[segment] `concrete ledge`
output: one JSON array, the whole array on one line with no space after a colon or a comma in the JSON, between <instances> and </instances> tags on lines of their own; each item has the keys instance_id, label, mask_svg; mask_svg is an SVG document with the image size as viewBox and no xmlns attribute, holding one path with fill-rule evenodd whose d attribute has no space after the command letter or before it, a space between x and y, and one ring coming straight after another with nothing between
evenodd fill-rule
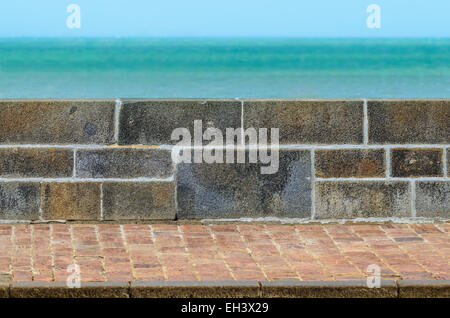
<instances>
[{"instance_id":1,"label":"concrete ledge","mask_svg":"<svg viewBox=\"0 0 450 318\"><path fill-rule=\"evenodd\" d=\"M80 288L68 288L65 282L21 282L19 283L12 283L10 286L10 297L13 298L129 298L129 282L86 282L82 283Z\"/></svg>"},{"instance_id":2,"label":"concrete ledge","mask_svg":"<svg viewBox=\"0 0 450 318\"><path fill-rule=\"evenodd\" d=\"M9 296L9 284L11 280L11 275L2 273L0 273L0 298L8 298Z\"/></svg>"},{"instance_id":3,"label":"concrete ledge","mask_svg":"<svg viewBox=\"0 0 450 318\"><path fill-rule=\"evenodd\" d=\"M398 294L396 282L392 281L381 281L381 288L368 288L366 281L270 281L268 282L262 282L262 297L269 298L277 297L290 298L396 298Z\"/></svg>"},{"instance_id":4,"label":"concrete ledge","mask_svg":"<svg viewBox=\"0 0 450 318\"><path fill-rule=\"evenodd\" d=\"M430 281L422 280L418 281L412 280L398 280L399 292L399 298L450 298L450 280L434 281Z\"/></svg>"},{"instance_id":5,"label":"concrete ledge","mask_svg":"<svg viewBox=\"0 0 450 318\"><path fill-rule=\"evenodd\" d=\"M365 281L266 281L262 282L254 281L174 281L170 282L164 281L144 281L130 282L86 282L81 284L81 288L68 288L64 282L29 282L11 283L0 275L0 298L135 298L450 298L450 280L434 281L426 281L400 280L396 282L388 280L382 281L380 288L368 288Z\"/></svg>"},{"instance_id":6,"label":"concrete ledge","mask_svg":"<svg viewBox=\"0 0 450 318\"><path fill-rule=\"evenodd\" d=\"M256 281L207 281L203 282L195 281L168 282L162 281L155 281L147 282L144 281L140 282L131 282L131 297L134 298L245 298L251 298L260 297L260 284Z\"/></svg>"}]
</instances>

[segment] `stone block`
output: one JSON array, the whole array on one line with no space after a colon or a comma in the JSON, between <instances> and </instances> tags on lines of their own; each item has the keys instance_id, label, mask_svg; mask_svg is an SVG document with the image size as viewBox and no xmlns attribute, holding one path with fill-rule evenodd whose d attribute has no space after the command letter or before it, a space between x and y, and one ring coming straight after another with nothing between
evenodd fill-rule
<instances>
[{"instance_id":1,"label":"stone block","mask_svg":"<svg viewBox=\"0 0 450 318\"><path fill-rule=\"evenodd\" d=\"M318 181L315 187L315 217L318 219L329 219L383 217L411 217L409 182L400 181L392 182L376 181Z\"/></svg>"},{"instance_id":2,"label":"stone block","mask_svg":"<svg viewBox=\"0 0 450 318\"><path fill-rule=\"evenodd\" d=\"M115 101L90 100L36 100L34 101L0 101L0 118L2 118L2 125L0 125L0 144L106 144L113 143L114 131L114 117Z\"/></svg>"}]
</instances>

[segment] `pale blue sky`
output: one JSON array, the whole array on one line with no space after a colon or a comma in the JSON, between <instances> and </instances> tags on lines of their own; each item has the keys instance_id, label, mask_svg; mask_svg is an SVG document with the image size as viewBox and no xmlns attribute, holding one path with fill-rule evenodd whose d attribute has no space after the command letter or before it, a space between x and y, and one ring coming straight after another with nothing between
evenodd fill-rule
<instances>
[{"instance_id":1,"label":"pale blue sky","mask_svg":"<svg viewBox=\"0 0 450 318\"><path fill-rule=\"evenodd\" d=\"M0 2L0 37L29 36L187 36L212 37L255 36L262 37L282 36L305 37L450 37L450 0L444 0L214 0L26 0L13 0ZM381 29L367 29L366 24L367 15L366 9L369 4L378 4L381 8ZM81 29L68 29L66 25L67 14L66 7L73 3L81 6Z\"/></svg>"}]
</instances>

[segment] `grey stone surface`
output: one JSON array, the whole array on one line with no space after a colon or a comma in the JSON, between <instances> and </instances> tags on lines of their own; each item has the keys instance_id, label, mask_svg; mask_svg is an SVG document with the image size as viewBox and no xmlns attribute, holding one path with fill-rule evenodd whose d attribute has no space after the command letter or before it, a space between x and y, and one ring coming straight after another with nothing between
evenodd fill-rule
<instances>
[{"instance_id":1,"label":"grey stone surface","mask_svg":"<svg viewBox=\"0 0 450 318\"><path fill-rule=\"evenodd\" d=\"M325 178L330 177L385 177L384 149L337 149L335 150L317 150L315 153L315 172L316 176Z\"/></svg>"},{"instance_id":2,"label":"grey stone surface","mask_svg":"<svg viewBox=\"0 0 450 318\"><path fill-rule=\"evenodd\" d=\"M447 99L443 100L376 100L368 101L369 130L369 143L374 144L390 144L446 144L450 143L450 100Z\"/></svg>"},{"instance_id":3,"label":"grey stone surface","mask_svg":"<svg viewBox=\"0 0 450 318\"><path fill-rule=\"evenodd\" d=\"M310 217L311 211L311 164L309 151L279 151L279 168L277 173L271 174L261 174L261 163L249 163L247 151L245 164L208 163L194 164L183 163L178 165L177 184L178 218L223 218L277 216L282 217Z\"/></svg>"},{"instance_id":4,"label":"grey stone surface","mask_svg":"<svg viewBox=\"0 0 450 318\"><path fill-rule=\"evenodd\" d=\"M36 182L2 182L0 185L0 220L35 220L39 219L40 197L40 184Z\"/></svg>"},{"instance_id":5,"label":"grey stone surface","mask_svg":"<svg viewBox=\"0 0 450 318\"><path fill-rule=\"evenodd\" d=\"M174 220L176 215L175 200L175 186L173 182L105 182L103 185L103 214L105 220L142 220L151 219Z\"/></svg>"},{"instance_id":6,"label":"grey stone surface","mask_svg":"<svg viewBox=\"0 0 450 318\"><path fill-rule=\"evenodd\" d=\"M420 281L408 280L398 280L399 292L399 298L450 298L450 280L437 280L433 281L429 280Z\"/></svg>"},{"instance_id":7,"label":"grey stone surface","mask_svg":"<svg viewBox=\"0 0 450 318\"><path fill-rule=\"evenodd\" d=\"M349 218L386 217L411 217L409 182L360 181L356 182L352 181L318 181L315 187L315 217L318 219L325 219L330 218L334 219Z\"/></svg>"},{"instance_id":8,"label":"grey stone surface","mask_svg":"<svg viewBox=\"0 0 450 318\"><path fill-rule=\"evenodd\" d=\"M265 281L261 282L262 288L262 297L271 298L269 297L296 298L393 298L397 297L397 287L394 281L382 280L380 288L369 288L366 281L320 281L316 282L294 281Z\"/></svg>"},{"instance_id":9,"label":"grey stone surface","mask_svg":"<svg viewBox=\"0 0 450 318\"><path fill-rule=\"evenodd\" d=\"M391 149L391 155L392 177L438 177L443 176L442 149Z\"/></svg>"},{"instance_id":10,"label":"grey stone surface","mask_svg":"<svg viewBox=\"0 0 450 318\"><path fill-rule=\"evenodd\" d=\"M0 125L0 144L107 144L113 142L114 130L114 114L115 102L104 100L39 100L21 101L17 100L13 101L5 100L7 101L0 101L0 117L2 120L2 125Z\"/></svg>"},{"instance_id":11,"label":"grey stone surface","mask_svg":"<svg viewBox=\"0 0 450 318\"><path fill-rule=\"evenodd\" d=\"M66 149L44 148L8 148L4 149L0 149L0 177L10 177L14 178L27 177L45 177L49 178L68 177L72 176L73 170L73 151Z\"/></svg>"},{"instance_id":12,"label":"grey stone surface","mask_svg":"<svg viewBox=\"0 0 450 318\"><path fill-rule=\"evenodd\" d=\"M15 282L11 284L10 291L11 298L129 298L129 282L82 282L80 288L68 288L65 282Z\"/></svg>"},{"instance_id":13,"label":"grey stone surface","mask_svg":"<svg viewBox=\"0 0 450 318\"><path fill-rule=\"evenodd\" d=\"M399 238L395 238L393 239L397 242L404 242L421 241L425 241L422 238L418 237L397 237Z\"/></svg>"},{"instance_id":14,"label":"grey stone surface","mask_svg":"<svg viewBox=\"0 0 450 318\"><path fill-rule=\"evenodd\" d=\"M265 128L279 128L279 136L281 144L358 144L363 142L363 101L325 100L249 100L244 102L244 127Z\"/></svg>"},{"instance_id":15,"label":"grey stone surface","mask_svg":"<svg viewBox=\"0 0 450 318\"><path fill-rule=\"evenodd\" d=\"M416 201L415 206L416 212L416 216L423 217L435 217L450 218L450 181L416 181Z\"/></svg>"},{"instance_id":16,"label":"grey stone surface","mask_svg":"<svg viewBox=\"0 0 450 318\"><path fill-rule=\"evenodd\" d=\"M148 282L142 281L133 281L131 284L131 297L134 298L252 298L260 296L260 285L255 281L185 281L174 282L160 281L161 282L153 281Z\"/></svg>"},{"instance_id":17,"label":"grey stone surface","mask_svg":"<svg viewBox=\"0 0 450 318\"><path fill-rule=\"evenodd\" d=\"M162 144L174 144L177 142L171 140L171 135L174 129L179 128L187 128L190 132L192 139L194 132L193 130L194 120L202 120L204 130L209 127L221 129L224 135L227 128L237 128L241 127L241 102L234 100L179 100L124 100L120 116L119 144L125 145L134 144L159 145Z\"/></svg>"},{"instance_id":18,"label":"grey stone surface","mask_svg":"<svg viewBox=\"0 0 450 318\"><path fill-rule=\"evenodd\" d=\"M173 168L170 150L158 149L150 149L114 148L116 149L82 150L77 150L76 155L76 171L77 177L86 178L126 178L149 177L163 178L173 176Z\"/></svg>"},{"instance_id":19,"label":"grey stone surface","mask_svg":"<svg viewBox=\"0 0 450 318\"><path fill-rule=\"evenodd\" d=\"M88 182L43 182L41 187L42 205L42 217L46 220L100 220L100 204L101 196L100 183Z\"/></svg>"}]
</instances>

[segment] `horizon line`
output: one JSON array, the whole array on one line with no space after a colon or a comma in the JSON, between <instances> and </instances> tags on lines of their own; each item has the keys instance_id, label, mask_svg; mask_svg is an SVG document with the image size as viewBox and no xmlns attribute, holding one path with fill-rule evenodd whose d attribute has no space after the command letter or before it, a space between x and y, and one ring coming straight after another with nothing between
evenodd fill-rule
<instances>
[{"instance_id":1,"label":"horizon line","mask_svg":"<svg viewBox=\"0 0 450 318\"><path fill-rule=\"evenodd\" d=\"M390 39L429 39L450 40L450 36L379 36L375 37L371 36L221 36L223 35L217 36L98 36L94 35L74 36L46 36L48 35L40 36L30 36L26 35L22 36L0 36L0 39L73 39L145 39L338 39L357 39L372 40L383 39L381 40Z\"/></svg>"}]
</instances>

